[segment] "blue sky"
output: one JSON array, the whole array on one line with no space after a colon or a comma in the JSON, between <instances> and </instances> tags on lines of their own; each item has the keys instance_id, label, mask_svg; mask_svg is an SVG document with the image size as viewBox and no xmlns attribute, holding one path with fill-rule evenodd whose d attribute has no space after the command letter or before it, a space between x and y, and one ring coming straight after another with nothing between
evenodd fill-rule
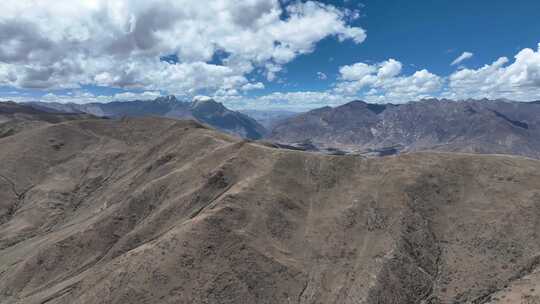
<instances>
[{"instance_id":1,"label":"blue sky","mask_svg":"<svg viewBox=\"0 0 540 304\"><path fill-rule=\"evenodd\" d=\"M174 94L187 101L197 95L209 95L233 108L286 108L302 110L325 105L336 105L354 99L397 103L429 97L460 99L469 98L504 98L527 101L540 99L540 1L527 0L509 1L465 1L341 0L301 1L251 0L241 4L237 1L212 1L205 7L193 1L149 1L145 6L136 1L118 0L118 8L105 1L44 1L43 5L24 6L24 0L8 0L10 8L0 14L0 45L0 99L72 102L104 102L113 100L150 99L166 94ZM454 65L450 64L465 52L464 60ZM208 20L218 14L226 17ZM54 20L62 18L68 22L59 23ZM35 21L51 18L49 23ZM193 12L187 21L186 11Z\"/></svg>"},{"instance_id":2,"label":"blue sky","mask_svg":"<svg viewBox=\"0 0 540 304\"><path fill-rule=\"evenodd\" d=\"M404 69L410 73L419 68L423 68L440 75L449 75L457 69L449 64L464 51L474 52L474 56L463 64L468 67L477 68L494 61L502 56L512 56L525 47L534 48L540 41L540 1L529 0L511 1L496 0L492 1L486 0L467 1L463 0L442 1L424 0L406 1L394 0L348 1L336 0L323 2L353 8L360 8L362 16L353 23L367 30L368 37L362 44L357 45L349 41L339 43L333 36L318 43L316 51L312 53L298 58L288 65L288 71L284 77L291 83L288 87L277 84L269 87L269 91L276 90L296 91L301 90L319 90L328 89L339 74L338 67L356 62L381 62L391 57L405 63ZM329 77L325 82L317 79L317 71L323 71Z\"/></svg>"}]
</instances>

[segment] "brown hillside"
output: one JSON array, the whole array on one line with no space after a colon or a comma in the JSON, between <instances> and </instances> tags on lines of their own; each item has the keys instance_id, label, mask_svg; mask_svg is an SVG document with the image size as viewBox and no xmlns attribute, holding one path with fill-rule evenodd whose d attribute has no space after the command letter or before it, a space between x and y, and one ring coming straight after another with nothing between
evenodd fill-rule
<instances>
[{"instance_id":1,"label":"brown hillside","mask_svg":"<svg viewBox=\"0 0 540 304\"><path fill-rule=\"evenodd\" d=\"M0 139L0 303L389 303L487 303L493 298L539 301L540 297L540 161L517 157L437 153L415 153L383 158L365 158L357 156L334 156L276 149L240 140L203 127L196 122L151 118L73 121L43 126Z\"/></svg>"}]
</instances>

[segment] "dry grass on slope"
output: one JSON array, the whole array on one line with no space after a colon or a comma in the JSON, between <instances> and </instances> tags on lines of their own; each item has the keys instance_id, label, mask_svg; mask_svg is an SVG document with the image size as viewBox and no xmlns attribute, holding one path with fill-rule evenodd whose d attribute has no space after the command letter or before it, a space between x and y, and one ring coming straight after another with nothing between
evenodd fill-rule
<instances>
[{"instance_id":1,"label":"dry grass on slope","mask_svg":"<svg viewBox=\"0 0 540 304\"><path fill-rule=\"evenodd\" d=\"M0 303L422 303L485 303L493 296L523 279L530 279L538 265L540 250L540 162L523 158L441 153L416 153L384 158L364 158L356 156L333 156L276 149L243 141L205 128L195 122L147 118L143 119L73 121L23 132L0 140L0 205Z\"/></svg>"}]
</instances>

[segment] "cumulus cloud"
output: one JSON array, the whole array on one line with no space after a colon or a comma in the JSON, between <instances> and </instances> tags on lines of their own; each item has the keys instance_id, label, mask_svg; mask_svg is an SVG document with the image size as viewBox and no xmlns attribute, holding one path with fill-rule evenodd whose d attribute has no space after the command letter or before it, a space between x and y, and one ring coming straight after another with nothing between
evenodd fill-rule
<instances>
[{"instance_id":1,"label":"cumulus cloud","mask_svg":"<svg viewBox=\"0 0 540 304\"><path fill-rule=\"evenodd\" d=\"M118 101L133 100L150 100L162 96L160 92L154 91L145 91L141 93L127 92L126 92L114 94L111 98L114 100Z\"/></svg>"},{"instance_id":2,"label":"cumulus cloud","mask_svg":"<svg viewBox=\"0 0 540 304\"><path fill-rule=\"evenodd\" d=\"M399 103L429 97L441 97L459 100L471 98L504 98L523 101L540 100L540 43L536 49L526 48L517 53L512 61L504 56L491 63L477 69L462 69L451 74L447 77L438 76L424 69L408 74L402 74L403 64L393 58L382 62L373 64L357 63L340 67L337 83L333 89L319 92L315 91L277 92L257 97L246 97L240 92L264 88L264 84L250 82L243 76L234 75L228 66L215 67L205 63L190 65L186 68L181 64L173 65L183 73L191 74L198 69L215 69L209 74L216 78L197 78L185 84L188 91L190 86L197 87L197 81L208 83L215 82L218 89L209 93L211 97L233 108L245 108L306 110L327 105L334 106L342 104L354 99L360 99L370 102L388 102ZM157 89L133 93L121 93L110 96L97 96L91 93L75 90L73 94L55 95L50 93L41 99L50 101L83 103L90 102L106 102L116 100L151 99L161 95ZM5 78L14 77L2 62L0 65L0 75ZM17 97L3 98L19 100L28 99L19 91ZM188 96L178 96L188 101ZM226 81L221 82L217 80L224 77ZM99 77L113 77L108 74ZM170 82L177 81L172 76Z\"/></svg>"},{"instance_id":3,"label":"cumulus cloud","mask_svg":"<svg viewBox=\"0 0 540 304\"><path fill-rule=\"evenodd\" d=\"M472 58L474 54L470 52L463 52L462 54L453 61L452 61L451 65L457 65L468 59Z\"/></svg>"},{"instance_id":4,"label":"cumulus cloud","mask_svg":"<svg viewBox=\"0 0 540 304\"><path fill-rule=\"evenodd\" d=\"M228 92L261 88L261 84L248 82L246 76L259 68L269 80L274 80L285 65L299 56L313 51L317 42L330 36L360 44L366 37L365 30L348 24L353 17L353 12L314 1L282 3L278 0L215 0L209 1L169 0L147 1L128 0L108 1L62 0L52 1L6 0L0 13L0 84L20 88L64 89L92 85L167 91L171 93L193 95L200 91ZM179 60L171 63L159 59L172 54ZM217 54L223 55L219 63L214 60Z\"/></svg>"},{"instance_id":5,"label":"cumulus cloud","mask_svg":"<svg viewBox=\"0 0 540 304\"><path fill-rule=\"evenodd\" d=\"M339 68L340 74L342 79L351 81L360 80L367 76L368 76L378 70L377 66L371 65L364 63L354 63L356 64L343 66Z\"/></svg>"},{"instance_id":6,"label":"cumulus cloud","mask_svg":"<svg viewBox=\"0 0 540 304\"><path fill-rule=\"evenodd\" d=\"M463 69L455 72L449 76L448 90L444 93L445 97L458 99L467 98L504 98L520 100L527 100L540 99L540 42L536 51L530 48L526 48L517 53L512 64L507 57L501 57L492 63L484 66L478 69Z\"/></svg>"},{"instance_id":7,"label":"cumulus cloud","mask_svg":"<svg viewBox=\"0 0 540 304\"><path fill-rule=\"evenodd\" d=\"M395 77L396 76L401 73L402 65L400 62L393 59L388 59L390 60L386 61L381 64L377 74L377 77L382 79Z\"/></svg>"},{"instance_id":8,"label":"cumulus cloud","mask_svg":"<svg viewBox=\"0 0 540 304\"><path fill-rule=\"evenodd\" d=\"M242 86L242 90L247 91L253 90L264 89L265 87L263 83L262 82L259 82L255 83L248 83Z\"/></svg>"},{"instance_id":9,"label":"cumulus cloud","mask_svg":"<svg viewBox=\"0 0 540 304\"><path fill-rule=\"evenodd\" d=\"M286 108L298 110L304 110L328 105L333 106L339 105L354 99L360 99L370 102L386 102L401 103L431 97L442 97L458 100L472 98L488 98L492 99L503 98L526 101L540 100L540 42L537 49L526 48L515 54L513 62L504 56L478 69L462 69L451 74L447 77L436 75L424 69L416 71L409 75L402 75L402 69L403 65L395 59L389 59L381 63L369 64L360 62L340 67L338 81L333 90L320 92L308 91L303 92L273 93L268 95L250 99L238 98L229 101L231 106L240 107L279 108Z\"/></svg>"},{"instance_id":10,"label":"cumulus cloud","mask_svg":"<svg viewBox=\"0 0 540 304\"><path fill-rule=\"evenodd\" d=\"M371 65L364 63L356 63L352 65L344 66L340 68L340 77L341 81L337 83L335 90L338 94L342 94L346 96L358 96L360 92L361 98L371 101L404 102L431 96L439 91L444 83L442 78L424 69L416 72L408 76L400 76L402 69L402 63L394 59L389 59L383 62Z\"/></svg>"},{"instance_id":11,"label":"cumulus cloud","mask_svg":"<svg viewBox=\"0 0 540 304\"><path fill-rule=\"evenodd\" d=\"M64 94L48 93L42 96L40 100L49 102L68 103L86 104L89 103L103 103L115 101L147 100L152 100L158 97L162 96L160 92L154 91L130 92L125 92L109 95L96 95L90 92L77 90ZM18 96L14 98L4 98L4 100L24 101L28 101L18 93Z\"/></svg>"}]
</instances>

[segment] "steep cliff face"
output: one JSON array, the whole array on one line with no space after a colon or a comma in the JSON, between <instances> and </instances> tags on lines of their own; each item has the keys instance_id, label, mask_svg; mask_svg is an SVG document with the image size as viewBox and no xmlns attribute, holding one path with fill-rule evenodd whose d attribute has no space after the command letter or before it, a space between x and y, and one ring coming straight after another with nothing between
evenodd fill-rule
<instances>
[{"instance_id":1,"label":"steep cliff face","mask_svg":"<svg viewBox=\"0 0 540 304\"><path fill-rule=\"evenodd\" d=\"M511 288L521 296L535 296L523 284L540 284L536 275L540 258L540 162L517 157L438 153L415 153L383 158L366 158L358 156L334 156L276 149L243 141L206 128L199 123L158 118L139 118L116 120L83 120L47 125L0 139L0 303L477 303L484 303Z\"/></svg>"}]
</instances>

